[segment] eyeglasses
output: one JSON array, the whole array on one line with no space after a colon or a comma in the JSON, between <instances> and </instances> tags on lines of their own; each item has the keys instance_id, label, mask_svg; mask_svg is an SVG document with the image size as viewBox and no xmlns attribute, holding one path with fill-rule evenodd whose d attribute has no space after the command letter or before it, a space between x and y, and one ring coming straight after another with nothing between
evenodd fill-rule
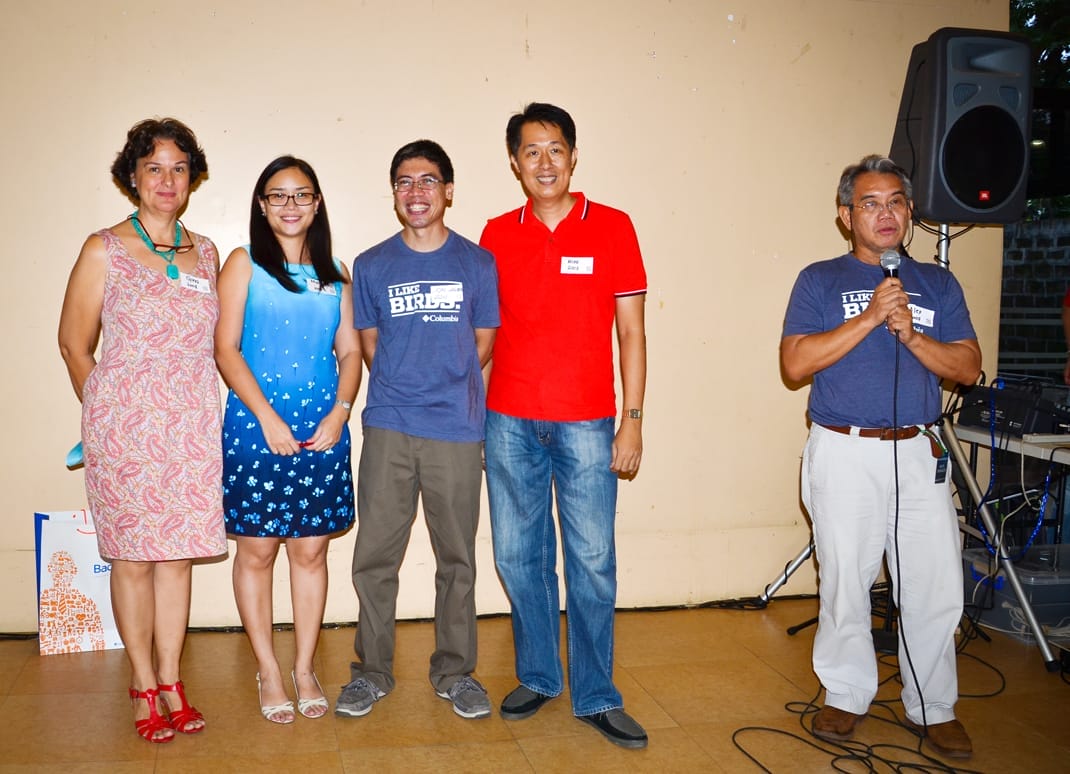
<instances>
[{"instance_id":1,"label":"eyeglasses","mask_svg":"<svg viewBox=\"0 0 1070 774\"><path fill-rule=\"evenodd\" d=\"M902 196L893 196L886 203L881 203L874 199L869 199L858 205L853 205L853 209L861 210L865 215L874 216L885 210L890 211L893 215L904 214L908 208L908 203L906 198Z\"/></svg>"},{"instance_id":2,"label":"eyeglasses","mask_svg":"<svg viewBox=\"0 0 1070 774\"><path fill-rule=\"evenodd\" d=\"M156 251L173 251L178 254L183 254L192 250L194 246L192 243L187 244L171 245L157 243L153 242L153 246Z\"/></svg>"},{"instance_id":3,"label":"eyeglasses","mask_svg":"<svg viewBox=\"0 0 1070 774\"><path fill-rule=\"evenodd\" d=\"M303 207L312 205L316 200L318 196L316 193L302 191L291 194L287 194L282 192L272 192L260 197L263 200L276 207L285 207L291 199L295 204Z\"/></svg>"},{"instance_id":4,"label":"eyeglasses","mask_svg":"<svg viewBox=\"0 0 1070 774\"><path fill-rule=\"evenodd\" d=\"M393 187L396 192L406 193L411 191L414 187L420 190L434 190L442 181L431 176L424 176L416 179L405 177L400 178L393 182Z\"/></svg>"},{"instance_id":5,"label":"eyeglasses","mask_svg":"<svg viewBox=\"0 0 1070 774\"><path fill-rule=\"evenodd\" d=\"M153 242L149 237L136 213L129 216L134 226L135 230L142 240L151 249L159 254L166 253L172 253L183 254L191 251L194 247L194 243L182 244L166 244ZM176 224L176 242L180 242L180 234L184 231L188 236L189 232L181 221L177 219Z\"/></svg>"}]
</instances>

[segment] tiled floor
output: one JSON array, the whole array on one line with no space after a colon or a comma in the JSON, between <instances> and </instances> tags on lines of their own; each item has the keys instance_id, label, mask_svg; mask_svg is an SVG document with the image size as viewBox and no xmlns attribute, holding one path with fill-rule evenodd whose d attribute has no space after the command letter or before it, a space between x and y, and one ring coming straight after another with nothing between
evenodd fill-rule
<instances>
[{"instance_id":1,"label":"tiled floor","mask_svg":"<svg viewBox=\"0 0 1070 774\"><path fill-rule=\"evenodd\" d=\"M35 641L0 641L0 772L369 772L756 772L762 770L739 750L737 742L772 772L834 771L833 755L844 752L810 737L797 711L818 692L809 664L813 627L788 637L784 629L815 614L815 600L775 600L763 612L703 609L623 613L617 619L616 678L627 708L649 730L650 746L642 751L618 749L572 717L566 695L525 721L462 720L431 690L425 674L434 636L430 623L399 624L398 688L363 718L298 719L292 726L276 726L262 719L256 707L255 668L243 634L195 633L189 637L183 671L189 695L207 716L207 731L166 745L150 745L135 735L125 689L128 673L123 652L39 657ZM976 755L959 769L989 772L1070 772L1070 686L1061 675L1046 672L1038 648L994 633L991 642L971 641L959 661L961 699L957 710L973 737ZM932 771L950 771L952 762L918 758L918 740L902 727L883 721L891 714L877 704L860 728L855 749L888 759L920 761ZM478 674L496 704L514 685L511 636L507 617L480 620L480 657ZM352 628L323 631L317 669L333 703L352 657ZM278 631L276 638L284 669L291 654L292 633ZM842 771L867 771L862 761L836 763ZM899 687L890 679L880 697L895 698ZM892 771L887 765L871 759L874 771Z\"/></svg>"}]
</instances>

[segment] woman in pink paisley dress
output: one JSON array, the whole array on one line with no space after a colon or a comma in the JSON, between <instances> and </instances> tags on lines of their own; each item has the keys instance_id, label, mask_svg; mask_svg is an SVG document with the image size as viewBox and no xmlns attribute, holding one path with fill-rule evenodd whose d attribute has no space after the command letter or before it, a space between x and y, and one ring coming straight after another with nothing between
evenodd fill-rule
<instances>
[{"instance_id":1,"label":"woman in pink paisley dress","mask_svg":"<svg viewBox=\"0 0 1070 774\"><path fill-rule=\"evenodd\" d=\"M206 170L205 156L192 132L178 120L167 118L141 121L132 128L111 170L116 181L138 205L129 218L87 237L70 275L59 326L59 345L75 391L81 402L87 498L94 517L101 557L111 562L111 591L114 613L132 670L130 690L137 733L150 742L171 742L176 732L190 734L204 730L204 716L189 704L178 670L189 618L192 560L227 553L221 502L221 423L218 384L213 355L213 333L218 314L216 287L219 259L212 241L187 230L179 220L191 187Z\"/></svg>"}]
</instances>

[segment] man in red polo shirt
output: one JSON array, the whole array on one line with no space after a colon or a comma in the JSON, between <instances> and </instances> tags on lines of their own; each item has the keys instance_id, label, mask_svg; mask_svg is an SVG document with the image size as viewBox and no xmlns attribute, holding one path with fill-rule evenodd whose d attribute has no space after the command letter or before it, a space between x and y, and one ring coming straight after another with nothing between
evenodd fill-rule
<instances>
[{"instance_id":1,"label":"man in red polo shirt","mask_svg":"<svg viewBox=\"0 0 1070 774\"><path fill-rule=\"evenodd\" d=\"M511 602L518 685L500 705L503 719L528 718L564 688L559 652L560 612L552 499L556 496L566 576L569 677L573 714L616 744L630 748L645 748L648 739L641 726L623 711L622 699L612 680L614 610L616 597L614 526L618 476L631 479L638 471L642 449L641 429L646 369L644 314L646 276L635 232L627 215L568 190L577 159L574 122L566 111L551 104L533 103L509 120L506 137L512 165L529 198L525 205L488 222L480 243L494 254L498 268L501 323L495 345L487 401L486 468L496 566ZM612 336L615 324L620 358L623 415L617 427Z\"/></svg>"}]
</instances>

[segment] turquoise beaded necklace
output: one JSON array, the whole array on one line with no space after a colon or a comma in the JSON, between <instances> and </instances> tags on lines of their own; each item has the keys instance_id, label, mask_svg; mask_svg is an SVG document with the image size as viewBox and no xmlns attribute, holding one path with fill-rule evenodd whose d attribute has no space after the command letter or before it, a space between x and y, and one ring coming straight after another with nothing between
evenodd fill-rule
<instances>
[{"instance_id":1,"label":"turquoise beaded necklace","mask_svg":"<svg viewBox=\"0 0 1070 774\"><path fill-rule=\"evenodd\" d=\"M129 217L136 232L147 247L155 254L167 261L166 276L173 281L179 279L180 273L175 261L176 251L181 239L181 224L176 220L175 228L174 247L168 250L159 250L156 244L150 239L139 220L139 211L135 211Z\"/></svg>"}]
</instances>

